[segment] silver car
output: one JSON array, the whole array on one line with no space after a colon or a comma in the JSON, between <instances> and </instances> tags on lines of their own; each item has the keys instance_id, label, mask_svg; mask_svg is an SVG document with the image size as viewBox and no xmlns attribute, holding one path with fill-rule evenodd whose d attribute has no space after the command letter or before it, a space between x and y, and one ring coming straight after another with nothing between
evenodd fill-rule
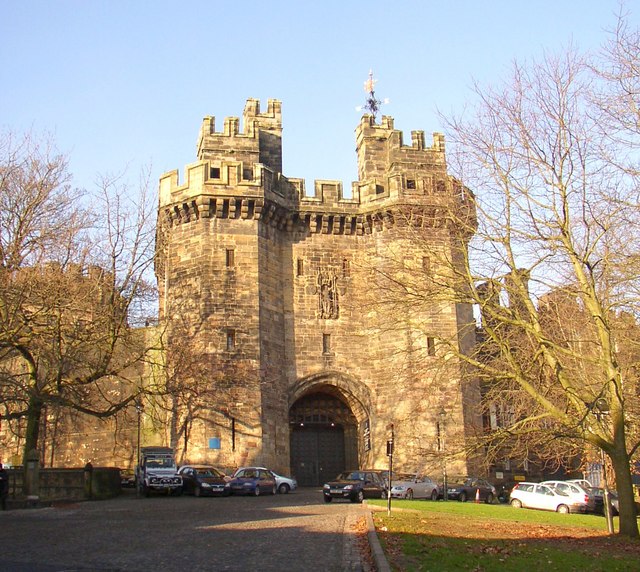
<instances>
[{"instance_id":1,"label":"silver car","mask_svg":"<svg viewBox=\"0 0 640 572\"><path fill-rule=\"evenodd\" d=\"M571 499L568 495L559 492L552 487L544 484L525 482L519 482L513 488L510 494L510 504L515 508L526 508L555 511L561 513L567 513L571 512Z\"/></svg>"},{"instance_id":2,"label":"silver car","mask_svg":"<svg viewBox=\"0 0 640 572\"><path fill-rule=\"evenodd\" d=\"M569 503L571 512L594 512L595 508L595 496L590 489L585 489L575 482L559 481L543 481L542 484L552 487L556 491L569 497Z\"/></svg>"},{"instance_id":3,"label":"silver car","mask_svg":"<svg viewBox=\"0 0 640 572\"><path fill-rule=\"evenodd\" d=\"M256 467L259 469L267 471L272 474L276 481L276 488L278 493L282 494L286 494L293 491L297 490L297 480L294 478L285 476L278 474L271 470L264 467Z\"/></svg>"},{"instance_id":4,"label":"silver car","mask_svg":"<svg viewBox=\"0 0 640 572\"><path fill-rule=\"evenodd\" d=\"M276 484L278 493L285 494L296 490L298 485L297 486L297 481L295 478L289 477L284 476L271 471L276 479Z\"/></svg>"},{"instance_id":5,"label":"silver car","mask_svg":"<svg viewBox=\"0 0 640 572\"><path fill-rule=\"evenodd\" d=\"M408 473L410 474L400 474L392 481L391 496L394 498L409 499L426 499L437 500L439 495L439 489L437 484L427 476Z\"/></svg>"}]
</instances>

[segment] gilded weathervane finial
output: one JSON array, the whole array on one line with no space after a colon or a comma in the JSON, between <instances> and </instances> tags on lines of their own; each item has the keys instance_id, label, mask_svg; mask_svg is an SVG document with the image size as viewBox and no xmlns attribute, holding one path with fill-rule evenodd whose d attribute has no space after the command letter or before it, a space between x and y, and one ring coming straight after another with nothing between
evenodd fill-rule
<instances>
[{"instance_id":1,"label":"gilded weathervane finial","mask_svg":"<svg viewBox=\"0 0 640 572\"><path fill-rule=\"evenodd\" d=\"M364 83L364 89L367 96L365 105L355 108L359 111L364 110L368 112L373 116L374 120L376 119L377 113L381 105L389 103L389 99L380 100L376 98L375 91L375 84L378 81L374 79L373 70L370 70L368 78Z\"/></svg>"}]
</instances>

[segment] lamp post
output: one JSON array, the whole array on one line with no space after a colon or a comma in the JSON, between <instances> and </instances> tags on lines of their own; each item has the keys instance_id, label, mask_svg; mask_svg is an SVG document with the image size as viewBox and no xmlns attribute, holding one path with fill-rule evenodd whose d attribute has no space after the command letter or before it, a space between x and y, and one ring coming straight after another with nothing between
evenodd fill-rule
<instances>
[{"instance_id":1,"label":"lamp post","mask_svg":"<svg viewBox=\"0 0 640 572\"><path fill-rule=\"evenodd\" d=\"M608 533L613 535L614 531L612 513L610 501L610 497L606 472L606 462L604 449L600 448L602 482L604 494L603 493L604 509L607 524ZM599 398L594 403L592 409L599 423L601 423L602 416L609 414L609 406L607 402L604 398Z\"/></svg>"},{"instance_id":2,"label":"lamp post","mask_svg":"<svg viewBox=\"0 0 640 572\"><path fill-rule=\"evenodd\" d=\"M393 463L394 441L394 426L392 422L389 426L390 432L390 437L387 441L387 455L389 459L388 479L387 488L387 514L390 515L391 511L391 497L392 479Z\"/></svg>"},{"instance_id":3,"label":"lamp post","mask_svg":"<svg viewBox=\"0 0 640 572\"><path fill-rule=\"evenodd\" d=\"M440 443L439 441L442 462L443 484L443 500L448 501L448 494L447 471L446 462L445 439L446 417L446 411L442 405L438 414L439 420L439 433Z\"/></svg>"},{"instance_id":4,"label":"lamp post","mask_svg":"<svg viewBox=\"0 0 640 572\"><path fill-rule=\"evenodd\" d=\"M139 496L140 494L140 489L138 481L138 477L140 461L141 439L141 418L144 407L141 400L135 400L135 407L137 415L137 453L135 473L136 495Z\"/></svg>"}]
</instances>

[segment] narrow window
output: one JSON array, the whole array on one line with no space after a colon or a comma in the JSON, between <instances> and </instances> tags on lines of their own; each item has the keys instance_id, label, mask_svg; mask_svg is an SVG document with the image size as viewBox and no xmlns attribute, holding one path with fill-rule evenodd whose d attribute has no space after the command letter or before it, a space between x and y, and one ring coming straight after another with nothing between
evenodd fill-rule
<instances>
[{"instance_id":1,"label":"narrow window","mask_svg":"<svg viewBox=\"0 0 640 572\"><path fill-rule=\"evenodd\" d=\"M331 338L330 334L323 334L323 354L329 354L331 350Z\"/></svg>"},{"instance_id":2,"label":"narrow window","mask_svg":"<svg viewBox=\"0 0 640 572\"><path fill-rule=\"evenodd\" d=\"M231 329L226 331L226 347L228 351L235 349L236 341L236 334L235 330Z\"/></svg>"},{"instance_id":3,"label":"narrow window","mask_svg":"<svg viewBox=\"0 0 640 572\"><path fill-rule=\"evenodd\" d=\"M427 337L427 352L429 356L435 356L435 339L432 337Z\"/></svg>"},{"instance_id":4,"label":"narrow window","mask_svg":"<svg viewBox=\"0 0 640 572\"><path fill-rule=\"evenodd\" d=\"M227 249L226 252L226 266L229 267L233 267L235 263L235 254L233 249Z\"/></svg>"},{"instance_id":5,"label":"narrow window","mask_svg":"<svg viewBox=\"0 0 640 572\"><path fill-rule=\"evenodd\" d=\"M349 260L345 258L342 262L342 271L343 277L348 277L350 274Z\"/></svg>"},{"instance_id":6,"label":"narrow window","mask_svg":"<svg viewBox=\"0 0 640 572\"><path fill-rule=\"evenodd\" d=\"M217 179L221 178L220 177L220 168L216 167L211 167L210 172L210 178Z\"/></svg>"},{"instance_id":7,"label":"narrow window","mask_svg":"<svg viewBox=\"0 0 640 572\"><path fill-rule=\"evenodd\" d=\"M414 190L416 189L416 181L413 179L408 179L407 182L407 189Z\"/></svg>"},{"instance_id":8,"label":"narrow window","mask_svg":"<svg viewBox=\"0 0 640 572\"><path fill-rule=\"evenodd\" d=\"M297 276L303 276L304 274L304 259L298 257L297 262Z\"/></svg>"},{"instance_id":9,"label":"narrow window","mask_svg":"<svg viewBox=\"0 0 640 572\"><path fill-rule=\"evenodd\" d=\"M385 191L383 186L381 185L376 185L376 194L383 194L384 192Z\"/></svg>"}]
</instances>

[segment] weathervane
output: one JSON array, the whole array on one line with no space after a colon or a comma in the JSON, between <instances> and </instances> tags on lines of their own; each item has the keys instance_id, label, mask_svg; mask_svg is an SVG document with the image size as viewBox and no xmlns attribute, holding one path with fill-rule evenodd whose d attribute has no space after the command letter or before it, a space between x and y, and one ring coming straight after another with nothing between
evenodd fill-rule
<instances>
[{"instance_id":1,"label":"weathervane","mask_svg":"<svg viewBox=\"0 0 640 572\"><path fill-rule=\"evenodd\" d=\"M380 100L375 97L375 83L378 81L374 79L372 70L370 70L368 79L364 83L364 89L367 94L366 105L357 107L356 110L360 111L364 110L370 113L373 117L375 122L377 113L381 105L389 103L389 99Z\"/></svg>"}]
</instances>

